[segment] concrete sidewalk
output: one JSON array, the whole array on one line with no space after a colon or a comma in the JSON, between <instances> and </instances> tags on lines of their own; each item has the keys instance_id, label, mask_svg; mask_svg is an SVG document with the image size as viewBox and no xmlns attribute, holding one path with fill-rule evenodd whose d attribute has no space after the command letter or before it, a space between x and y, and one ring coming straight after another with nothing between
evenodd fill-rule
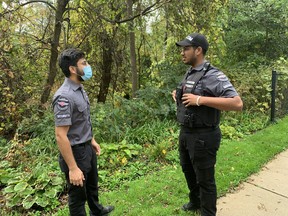
<instances>
[{"instance_id":1,"label":"concrete sidewalk","mask_svg":"<svg viewBox=\"0 0 288 216\"><path fill-rule=\"evenodd\" d=\"M276 156L276 158L263 167L261 171L257 174L253 175L244 183L239 186L238 190L225 196L218 199L217 207L218 211L217 216L288 216L288 152L287 150Z\"/></svg>"}]
</instances>

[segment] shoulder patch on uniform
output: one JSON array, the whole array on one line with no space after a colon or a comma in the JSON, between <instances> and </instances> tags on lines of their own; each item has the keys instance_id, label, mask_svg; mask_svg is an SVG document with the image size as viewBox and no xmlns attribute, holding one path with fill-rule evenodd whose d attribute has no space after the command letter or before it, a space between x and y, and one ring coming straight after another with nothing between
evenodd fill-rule
<instances>
[{"instance_id":1,"label":"shoulder patch on uniform","mask_svg":"<svg viewBox=\"0 0 288 216\"><path fill-rule=\"evenodd\" d=\"M60 97L57 101L56 103L58 108L61 110L65 110L68 109L69 105L69 100L68 99L64 97Z\"/></svg>"},{"instance_id":2,"label":"shoulder patch on uniform","mask_svg":"<svg viewBox=\"0 0 288 216\"><path fill-rule=\"evenodd\" d=\"M70 118L70 114L58 114L60 115L56 115L57 119Z\"/></svg>"},{"instance_id":3,"label":"shoulder patch on uniform","mask_svg":"<svg viewBox=\"0 0 288 216\"><path fill-rule=\"evenodd\" d=\"M228 81L228 78L227 77L223 72L219 71L216 75L218 80L224 82L224 81Z\"/></svg>"}]
</instances>

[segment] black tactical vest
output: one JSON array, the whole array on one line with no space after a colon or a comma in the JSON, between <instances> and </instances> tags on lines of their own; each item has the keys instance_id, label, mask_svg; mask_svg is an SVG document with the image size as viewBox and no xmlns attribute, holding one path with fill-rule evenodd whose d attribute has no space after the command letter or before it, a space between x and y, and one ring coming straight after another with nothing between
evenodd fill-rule
<instances>
[{"instance_id":1,"label":"black tactical vest","mask_svg":"<svg viewBox=\"0 0 288 216\"><path fill-rule=\"evenodd\" d=\"M220 119L220 110L206 106L193 106L185 107L182 100L182 95L185 93L194 93L196 86L200 79L204 76L206 72L212 70L217 70L211 66L207 61L202 70L194 73L189 77L187 72L186 78L180 83L176 90L177 108L177 119L180 124L186 127L192 128L215 127L219 125ZM202 90L201 96L206 96Z\"/></svg>"}]
</instances>

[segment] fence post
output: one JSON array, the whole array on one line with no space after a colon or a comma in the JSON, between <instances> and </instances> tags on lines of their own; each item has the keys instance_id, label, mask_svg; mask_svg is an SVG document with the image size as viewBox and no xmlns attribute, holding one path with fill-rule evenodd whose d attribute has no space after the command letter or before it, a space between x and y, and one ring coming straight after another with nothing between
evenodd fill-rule
<instances>
[{"instance_id":1,"label":"fence post","mask_svg":"<svg viewBox=\"0 0 288 216\"><path fill-rule=\"evenodd\" d=\"M271 122L275 122L275 108L276 92L276 85L277 77L277 73L274 69L272 72L272 81L271 88L272 86L271 97Z\"/></svg>"}]
</instances>

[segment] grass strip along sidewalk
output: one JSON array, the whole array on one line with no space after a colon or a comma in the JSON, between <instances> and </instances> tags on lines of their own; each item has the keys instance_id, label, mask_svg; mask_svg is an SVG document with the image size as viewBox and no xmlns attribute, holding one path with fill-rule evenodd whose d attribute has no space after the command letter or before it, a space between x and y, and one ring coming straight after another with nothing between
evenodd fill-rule
<instances>
[{"instance_id":1,"label":"grass strip along sidewalk","mask_svg":"<svg viewBox=\"0 0 288 216\"><path fill-rule=\"evenodd\" d=\"M165 167L160 171L154 173L137 180L123 184L118 190L112 192L108 192L101 195L101 201L106 204L111 204L115 205L115 210L112 215L142 216L179 215L194 215L191 213L186 213L181 210L181 206L188 201L188 190L180 166L169 166ZM253 173L259 171L261 167L278 153L284 151L288 146L288 137L285 132L288 127L288 119L287 117L275 124L270 126L265 129L254 134L246 137L239 141L230 141L224 140L221 145L218 155L218 160L216 170L216 174L218 190L218 196L223 195L243 181Z\"/></svg>"}]
</instances>

